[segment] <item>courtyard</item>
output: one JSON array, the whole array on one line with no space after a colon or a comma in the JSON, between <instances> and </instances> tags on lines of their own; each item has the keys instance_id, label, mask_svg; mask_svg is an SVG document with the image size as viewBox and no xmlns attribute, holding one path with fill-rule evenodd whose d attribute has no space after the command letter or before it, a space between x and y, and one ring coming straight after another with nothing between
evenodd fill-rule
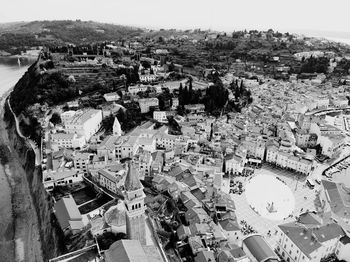
<instances>
[{"instance_id":1,"label":"courtyard","mask_svg":"<svg viewBox=\"0 0 350 262\"><path fill-rule=\"evenodd\" d=\"M295 217L304 212L316 210L317 199L316 194L320 187L317 184L313 190L306 186L306 176L297 175L293 172L276 167L264 164L262 168L255 170L254 177L235 177L234 181L241 181L243 184L243 194L230 194L236 205L236 213L238 221L246 221L250 226L261 234L264 235L271 246L274 248L277 240L275 233L278 225L289 222L294 221ZM271 205L271 201L275 203L274 209L281 210L278 212L268 212L266 208ZM280 207L287 198L290 202L288 207ZM256 211L251 207L254 202ZM256 183L250 184L251 180L253 182L254 178ZM270 230L271 235L267 235ZM277 181L282 184L276 184ZM279 199L282 194L282 200ZM288 198L284 197L288 194Z\"/></svg>"}]
</instances>

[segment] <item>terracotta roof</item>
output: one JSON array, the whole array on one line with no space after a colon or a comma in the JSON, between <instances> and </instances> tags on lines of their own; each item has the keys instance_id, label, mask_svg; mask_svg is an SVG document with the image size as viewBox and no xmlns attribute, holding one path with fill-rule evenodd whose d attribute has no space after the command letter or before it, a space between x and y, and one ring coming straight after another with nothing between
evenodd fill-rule
<instances>
[{"instance_id":1,"label":"terracotta roof","mask_svg":"<svg viewBox=\"0 0 350 262\"><path fill-rule=\"evenodd\" d=\"M108 262L143 262L147 261L146 255L139 241L135 240L120 240L115 242L110 246L110 247L105 253L105 261Z\"/></svg>"},{"instance_id":2,"label":"terracotta roof","mask_svg":"<svg viewBox=\"0 0 350 262\"><path fill-rule=\"evenodd\" d=\"M72 195L67 196L62 198L58 201L55 203L54 207L56 216L59 223L62 229L64 229L70 226L70 222L73 221L82 221L82 217L74 200L72 196Z\"/></svg>"},{"instance_id":3,"label":"terracotta roof","mask_svg":"<svg viewBox=\"0 0 350 262\"><path fill-rule=\"evenodd\" d=\"M325 180L322 180L322 184L329 197L329 204L331 209L333 213L343 218L350 219L350 188L348 188L342 183L336 183Z\"/></svg>"},{"instance_id":4,"label":"terracotta roof","mask_svg":"<svg viewBox=\"0 0 350 262\"><path fill-rule=\"evenodd\" d=\"M279 258L267 243L261 235L253 235L246 237L243 241L243 243L247 248L255 259L259 262L272 261L274 260L279 261Z\"/></svg>"},{"instance_id":5,"label":"terracotta roof","mask_svg":"<svg viewBox=\"0 0 350 262\"><path fill-rule=\"evenodd\" d=\"M210 262L215 262L215 258L214 253L213 251L200 251L194 259L195 262L207 262L212 261Z\"/></svg>"},{"instance_id":6,"label":"terracotta roof","mask_svg":"<svg viewBox=\"0 0 350 262\"><path fill-rule=\"evenodd\" d=\"M329 240L343 236L344 232L338 224L332 223L326 224L322 226L312 227L314 228L306 227L298 223L288 223L278 226L286 235L301 251L303 253L308 256L322 246L321 243Z\"/></svg>"}]
</instances>

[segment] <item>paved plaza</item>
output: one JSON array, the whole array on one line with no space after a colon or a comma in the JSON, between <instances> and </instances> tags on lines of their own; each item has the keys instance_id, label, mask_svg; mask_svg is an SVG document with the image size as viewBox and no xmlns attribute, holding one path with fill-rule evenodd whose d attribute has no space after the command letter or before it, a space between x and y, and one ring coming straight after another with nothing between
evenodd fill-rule
<instances>
[{"instance_id":1,"label":"paved plaza","mask_svg":"<svg viewBox=\"0 0 350 262\"><path fill-rule=\"evenodd\" d=\"M295 173L265 164L262 168L255 170L255 176L264 175L270 175L276 177L278 177L285 182L290 189L294 196L295 202L295 206L292 212L293 217L288 217L283 220L271 220L257 214L249 205L245 191L242 195L234 194L230 194L236 205L236 214L239 221L244 220L262 235L264 235L271 246L275 247L277 239L275 237L275 231L278 225L284 223L294 221L295 217L299 215L299 214L308 210L311 211L316 210L315 204L316 202L316 192L320 187L317 183L314 190L312 190L305 185L306 181L306 176L296 176ZM235 177L234 180L238 180L244 182L244 188L250 177ZM274 190L274 185L263 185L265 191ZM271 237L267 236L268 230L271 230Z\"/></svg>"},{"instance_id":2,"label":"paved plaza","mask_svg":"<svg viewBox=\"0 0 350 262\"><path fill-rule=\"evenodd\" d=\"M274 176L263 174L253 176L246 184L245 187L245 194L247 201L252 208L261 216L270 220L282 220L288 217L293 211L295 206L295 202L293 193L290 187L279 180ZM274 190L267 190L270 186Z\"/></svg>"}]
</instances>

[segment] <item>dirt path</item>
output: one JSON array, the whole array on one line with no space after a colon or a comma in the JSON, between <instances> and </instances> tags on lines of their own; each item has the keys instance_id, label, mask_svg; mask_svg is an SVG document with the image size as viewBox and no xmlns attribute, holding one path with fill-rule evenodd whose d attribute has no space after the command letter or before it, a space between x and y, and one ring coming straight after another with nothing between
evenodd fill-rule
<instances>
[{"instance_id":1,"label":"dirt path","mask_svg":"<svg viewBox=\"0 0 350 262\"><path fill-rule=\"evenodd\" d=\"M19 161L19 157L13 148L9 146L9 150L13 153L9 157L9 163L4 167L0 168L0 197L7 200L2 202L0 207L3 207L6 212L1 209L0 221L4 221L7 225L0 227L0 234L5 231L5 241L3 241L0 250L0 261L8 261L39 262L43 261L41 247L37 217L36 213L30 193L25 171ZM3 119L3 113L4 99L0 103L0 144L9 145L9 141L5 123ZM11 212L11 194L12 196L12 215ZM6 254L8 259L3 259ZM12 186L12 195L11 190L9 184ZM4 251L8 248L7 254Z\"/></svg>"}]
</instances>

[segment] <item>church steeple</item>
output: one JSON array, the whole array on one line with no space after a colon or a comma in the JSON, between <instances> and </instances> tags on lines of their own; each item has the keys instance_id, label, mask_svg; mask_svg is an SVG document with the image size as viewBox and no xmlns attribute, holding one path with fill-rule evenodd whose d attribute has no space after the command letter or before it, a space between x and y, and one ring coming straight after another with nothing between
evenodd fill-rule
<instances>
[{"instance_id":1,"label":"church steeple","mask_svg":"<svg viewBox=\"0 0 350 262\"><path fill-rule=\"evenodd\" d=\"M129 239L139 240L142 244L146 244L145 231L145 219L144 215L145 211L144 201L145 195L143 191L143 187L139 179L138 172L134 167L132 163L129 162L129 166L125 181L125 198L124 202L126 207L126 227L127 235Z\"/></svg>"},{"instance_id":2,"label":"church steeple","mask_svg":"<svg viewBox=\"0 0 350 262\"><path fill-rule=\"evenodd\" d=\"M125 190L128 191L132 191L140 189L144 188L143 187L139 179L139 172L136 170L131 162L129 162L128 168L128 172L125 181Z\"/></svg>"}]
</instances>

